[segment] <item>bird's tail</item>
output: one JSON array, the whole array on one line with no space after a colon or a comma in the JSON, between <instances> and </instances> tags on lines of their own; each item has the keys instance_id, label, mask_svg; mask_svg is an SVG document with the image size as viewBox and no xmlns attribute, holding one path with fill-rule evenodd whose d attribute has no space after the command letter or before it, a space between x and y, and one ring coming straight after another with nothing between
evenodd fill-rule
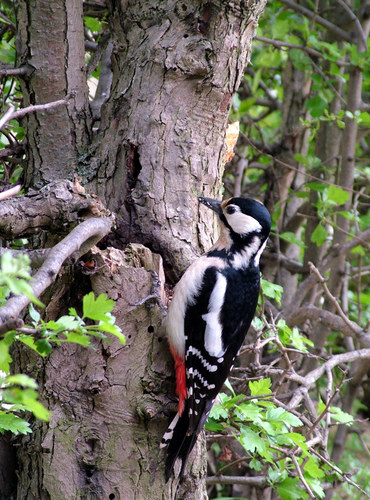
<instances>
[{"instance_id":1,"label":"bird's tail","mask_svg":"<svg viewBox=\"0 0 370 500\"><path fill-rule=\"evenodd\" d=\"M160 447L162 448L168 446L165 475L166 483L169 479L177 459L181 460L181 468L179 478L181 479L183 475L187 459L196 441L198 433L192 433L191 435L187 435L189 428L189 416L186 407L181 416L177 413L164 435L162 439Z\"/></svg>"}]
</instances>

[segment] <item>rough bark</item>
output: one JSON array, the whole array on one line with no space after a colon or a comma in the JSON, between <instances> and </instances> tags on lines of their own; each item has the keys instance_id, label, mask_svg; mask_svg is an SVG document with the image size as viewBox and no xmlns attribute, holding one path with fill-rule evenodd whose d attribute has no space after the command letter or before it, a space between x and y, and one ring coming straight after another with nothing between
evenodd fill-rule
<instances>
[{"instance_id":1,"label":"rough bark","mask_svg":"<svg viewBox=\"0 0 370 500\"><path fill-rule=\"evenodd\" d=\"M73 95L69 106L50 111L42 111L25 116L23 124L27 131L28 155L28 163L25 175L25 185L39 188L53 180L71 178L77 159L81 153L86 151L89 142L90 118L85 70L82 2L78 0L56 0L52 2L48 0L32 0L17 3L17 50L20 66L27 68L27 73L21 80L21 86L24 106L35 104L42 104Z\"/></svg>"},{"instance_id":2,"label":"rough bark","mask_svg":"<svg viewBox=\"0 0 370 500\"><path fill-rule=\"evenodd\" d=\"M59 237L63 232L68 231L71 225L88 216L99 215L105 210L100 201L95 197L81 191L81 186L70 181L58 181L50 183L39 191L31 190L27 195L3 201L0 206L0 237L9 240L29 236L41 231L58 232Z\"/></svg>"},{"instance_id":3,"label":"rough bark","mask_svg":"<svg viewBox=\"0 0 370 500\"><path fill-rule=\"evenodd\" d=\"M153 276L149 270L155 270L163 280L163 271L160 257L141 246L129 246L125 252L112 249L94 255L103 269L90 280L95 293L106 293L117 302L114 313L127 339L126 347L117 342L96 342L93 350L65 344L53 352L39 374L43 397L53 414L48 427L35 425L34 434L24 439L17 460L23 465L18 470L19 480L18 499L58 499L61 491L65 500L111 498L124 500L165 499L180 498L187 499L206 498L204 486L199 480L203 475L204 459L198 456L201 448L196 449L190 474L186 481L186 489L176 492L177 483L164 485L164 453L159 451L159 443L168 421L168 394L174 394L173 380L167 377L172 371L172 362L166 345L162 323L163 317L158 307L134 306L141 299L152 293ZM22 352L22 363L30 363L30 353ZM43 453L31 453L37 442ZM40 473L35 475L35 467Z\"/></svg>"},{"instance_id":4,"label":"rough bark","mask_svg":"<svg viewBox=\"0 0 370 500\"><path fill-rule=\"evenodd\" d=\"M120 217L120 231L126 241L139 241L162 254L168 271L172 271L174 279L190 263L196 253L210 245L211 223L213 218L206 210L199 212L196 196L202 194L220 197L222 173L221 169L225 128L233 94L237 89L250 54L251 42L264 1L254 2L239 1L206 3L202 2L122 1L110 1L112 35L114 44L112 60L113 78L111 97L103 108L101 133L99 139L101 164L98 171L97 192L107 203L108 208L118 212Z\"/></svg>"}]
</instances>

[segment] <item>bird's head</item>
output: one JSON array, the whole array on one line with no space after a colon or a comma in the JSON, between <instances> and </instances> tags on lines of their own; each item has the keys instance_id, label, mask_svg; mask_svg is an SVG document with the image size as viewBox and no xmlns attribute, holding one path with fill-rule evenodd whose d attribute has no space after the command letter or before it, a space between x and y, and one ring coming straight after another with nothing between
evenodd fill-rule
<instances>
[{"instance_id":1,"label":"bird's head","mask_svg":"<svg viewBox=\"0 0 370 500\"><path fill-rule=\"evenodd\" d=\"M265 206L260 202L254 199L237 197L228 199L223 202L209 198L199 197L198 199L201 203L215 211L223 224L227 227L230 232L240 237L244 237L253 233L258 233L262 239L266 239L269 234L271 226L271 218L269 213Z\"/></svg>"},{"instance_id":2,"label":"bird's head","mask_svg":"<svg viewBox=\"0 0 370 500\"><path fill-rule=\"evenodd\" d=\"M265 206L260 202L253 199L237 197L228 199L221 202L210 198L199 197L198 199L201 203L210 208L217 213L221 223L221 235L219 240L214 247L216 249L225 249L238 254L243 248L248 247L257 253L261 248L261 253L269 234L271 226L271 218L269 213Z\"/></svg>"}]
</instances>

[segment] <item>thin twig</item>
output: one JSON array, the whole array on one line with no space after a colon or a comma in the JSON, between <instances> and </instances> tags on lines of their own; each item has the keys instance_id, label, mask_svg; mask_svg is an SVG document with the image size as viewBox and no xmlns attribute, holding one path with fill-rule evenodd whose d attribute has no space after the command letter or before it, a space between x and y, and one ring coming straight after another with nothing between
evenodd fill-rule
<instances>
[{"instance_id":1,"label":"thin twig","mask_svg":"<svg viewBox=\"0 0 370 500\"><path fill-rule=\"evenodd\" d=\"M312 262L308 262L311 272L313 272L317 277L319 282L323 288L325 294L336 309L341 317L348 327L356 333L357 333L357 331L353 326L344 313L338 302L334 296L332 295L325 282L325 280L318 270Z\"/></svg>"},{"instance_id":2,"label":"thin twig","mask_svg":"<svg viewBox=\"0 0 370 500\"><path fill-rule=\"evenodd\" d=\"M304 476L296 458L294 454L292 454L291 457L290 457L297 471L299 477L308 494L311 499L315 499L316 498L314 494L308 484L304 477Z\"/></svg>"},{"instance_id":3,"label":"thin twig","mask_svg":"<svg viewBox=\"0 0 370 500\"><path fill-rule=\"evenodd\" d=\"M366 37L359 20L350 7L350 6L347 5L345 1L341 0L336 0L339 4L346 12L351 20L355 23L361 42L365 51L367 50L367 42Z\"/></svg>"},{"instance_id":4,"label":"thin twig","mask_svg":"<svg viewBox=\"0 0 370 500\"><path fill-rule=\"evenodd\" d=\"M350 479L346 473L344 473L337 467L324 457L318 452L313 448L310 448L310 452L311 452L316 455L316 456L330 467L336 472L340 475L342 476L343 480L347 482L351 485L358 489L362 493L367 497L365 498L370 498L370 495L366 492L357 484Z\"/></svg>"},{"instance_id":5,"label":"thin twig","mask_svg":"<svg viewBox=\"0 0 370 500\"><path fill-rule=\"evenodd\" d=\"M60 100L38 105L31 105L25 108L20 109L16 111L14 106L10 105L7 111L4 116L0 120L0 130L4 125L4 124L13 119L18 119L24 116L29 113L47 110L60 106L65 105L69 106L69 97Z\"/></svg>"},{"instance_id":6,"label":"thin twig","mask_svg":"<svg viewBox=\"0 0 370 500\"><path fill-rule=\"evenodd\" d=\"M352 37L345 31L340 28L334 24L330 22L308 9L302 6L297 4L291 0L279 0L284 4L288 6L294 10L306 16L310 19L314 18L315 22L323 26L333 33L338 37L350 43L353 43Z\"/></svg>"},{"instance_id":7,"label":"thin twig","mask_svg":"<svg viewBox=\"0 0 370 500\"><path fill-rule=\"evenodd\" d=\"M291 43L278 40L275 40L263 37L256 36L254 39L263 43L272 45L277 48L285 48L283 47L289 48L298 49L303 51L309 54L310 56L320 58L322 59L324 57L322 53L310 47L298 44ZM337 60L336 63L339 66L343 66L347 67L351 65L349 63Z\"/></svg>"}]
</instances>

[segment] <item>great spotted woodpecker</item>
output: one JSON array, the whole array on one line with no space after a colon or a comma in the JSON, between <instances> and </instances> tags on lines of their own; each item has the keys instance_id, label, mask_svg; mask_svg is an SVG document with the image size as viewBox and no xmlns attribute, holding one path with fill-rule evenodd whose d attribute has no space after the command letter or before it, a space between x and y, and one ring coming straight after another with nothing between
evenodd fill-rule
<instances>
[{"instance_id":1,"label":"great spotted woodpecker","mask_svg":"<svg viewBox=\"0 0 370 500\"><path fill-rule=\"evenodd\" d=\"M260 202L246 198L232 198L222 202L208 198L198 197L199 201L216 212L220 220L220 236L217 242L207 253L196 260L186 271L176 286L167 317L167 331L171 352L175 362L176 380L176 390L179 400L177 413L163 437L161 447L168 446L166 466L166 480L168 481L177 458L181 460L180 478L183 474L186 461L207 418L217 395L228 375L255 313L258 299L260 281L259 260L264 249L270 232L271 220L269 212Z\"/></svg>"}]
</instances>

